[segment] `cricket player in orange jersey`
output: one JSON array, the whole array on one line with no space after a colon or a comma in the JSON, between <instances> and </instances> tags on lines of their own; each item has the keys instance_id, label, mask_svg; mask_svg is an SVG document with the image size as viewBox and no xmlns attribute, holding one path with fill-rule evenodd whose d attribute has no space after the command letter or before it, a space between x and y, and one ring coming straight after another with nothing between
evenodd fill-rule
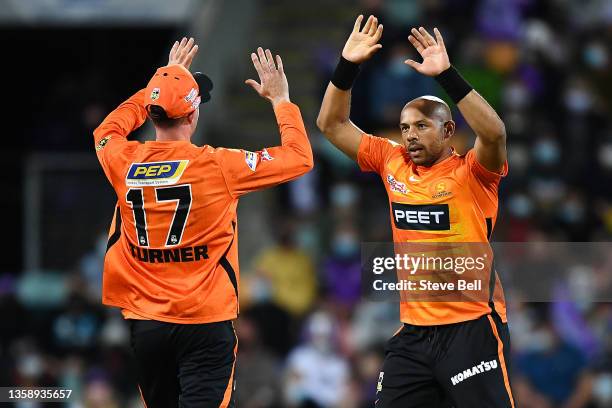
<instances>
[{"instance_id":1,"label":"cricket player in orange jersey","mask_svg":"<svg viewBox=\"0 0 612 408\"><path fill-rule=\"evenodd\" d=\"M190 73L189 68L198 48L193 39L183 39L171 48L168 65L158 69L147 85L109 114L94 132L95 147L99 161L118 198L105 258L103 280L103 304L120 308L131 327L131 344L137 364L138 382L143 401L148 408L191 407L233 407L234 371L237 342L231 321L238 316L239 271L237 248L237 204L240 196L294 179L308 172L313 166L312 152L299 108L290 102L288 85L281 58L259 48L251 57L260 81L245 81L272 104L280 131L281 145L255 152L193 145L190 140L196 128L201 102L209 100L212 83L203 73ZM148 116L154 123L156 140L143 143L127 140L128 135L143 124Z\"/></svg>"},{"instance_id":2,"label":"cricket player in orange jersey","mask_svg":"<svg viewBox=\"0 0 612 408\"><path fill-rule=\"evenodd\" d=\"M455 125L448 105L437 97L423 96L408 102L401 112L399 122L402 144L366 134L349 120L351 89L359 71L359 65L370 58L380 48L383 26L371 15L362 28L363 16L359 16L345 45L338 66L326 91L317 121L318 127L334 145L357 162L362 170L378 173L385 184L389 200L394 243L466 242L487 244L496 221L499 181L507 172L505 126L495 111L461 76L451 64L440 32L434 28L434 37L422 27L412 29L408 39L424 60L420 63L406 59L407 65L421 74L434 77L450 96L476 135L475 146L462 156L450 147ZM497 275L493 267L486 282L487 297L481 301L423 301L400 302L400 314L403 326L389 342L377 389L377 408L453 407L457 408L514 407L508 374L509 342L504 295Z\"/></svg>"}]
</instances>

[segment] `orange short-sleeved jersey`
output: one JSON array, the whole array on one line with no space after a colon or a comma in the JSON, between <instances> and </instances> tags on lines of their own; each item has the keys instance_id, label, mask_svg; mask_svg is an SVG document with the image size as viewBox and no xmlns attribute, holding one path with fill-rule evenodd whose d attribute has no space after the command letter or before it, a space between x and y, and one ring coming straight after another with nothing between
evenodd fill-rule
<instances>
[{"instance_id":1,"label":"orange short-sleeved jersey","mask_svg":"<svg viewBox=\"0 0 612 408\"><path fill-rule=\"evenodd\" d=\"M363 134L358 153L358 164L362 170L376 172L381 176L389 198L391 223L394 242L488 242L496 221L498 204L498 188L501 177L507 173L507 162L501 174L489 171L477 161L473 149L464 155L454 153L446 159L430 167L418 166L411 162L403 146L385 139ZM402 322L418 325L434 325L455 323L475 319L491 311L490 302L434 302L412 301L400 303L400 315ZM495 309L506 322L505 300L499 278L495 272L492 277L494 284L492 299Z\"/></svg>"},{"instance_id":2,"label":"orange short-sleeved jersey","mask_svg":"<svg viewBox=\"0 0 612 408\"><path fill-rule=\"evenodd\" d=\"M281 133L282 145L253 152L241 150L195 146L189 142L145 142L127 141L126 136L145 121L146 115L142 106L143 94L141 90L113 111L94 132L97 154L106 175L117 194L118 202L110 232L103 277L103 303L123 308L126 316L152 319L177 323L204 323L237 318L239 275L237 245L237 227L236 210L239 197L247 192L265 188L290 180L308 171L312 166L312 153L298 107L290 103L280 104L275 110Z\"/></svg>"}]
</instances>

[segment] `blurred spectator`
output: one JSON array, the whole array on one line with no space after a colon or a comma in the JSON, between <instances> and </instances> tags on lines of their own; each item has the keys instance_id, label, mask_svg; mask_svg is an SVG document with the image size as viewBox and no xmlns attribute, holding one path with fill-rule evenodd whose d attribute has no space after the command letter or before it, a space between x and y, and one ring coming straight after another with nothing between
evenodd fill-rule
<instances>
[{"instance_id":1,"label":"blurred spectator","mask_svg":"<svg viewBox=\"0 0 612 408\"><path fill-rule=\"evenodd\" d=\"M522 407L544 408L553 407L581 408L587 406L591 399L592 384L592 376L587 369L586 358L580 351L560 339L552 326L545 320L531 332L531 340L526 347L516 358L516 368L518 376L515 381L515 389L516 397Z\"/></svg>"},{"instance_id":2,"label":"blurred spectator","mask_svg":"<svg viewBox=\"0 0 612 408\"><path fill-rule=\"evenodd\" d=\"M331 297L333 301L347 308L352 308L359 299L361 292L361 274L360 241L357 232L350 224L338 226L333 235L331 245L331 254L323 264L323 281L326 287L327 295Z\"/></svg>"},{"instance_id":3,"label":"blurred spectator","mask_svg":"<svg viewBox=\"0 0 612 408\"><path fill-rule=\"evenodd\" d=\"M305 331L306 341L297 347L289 354L285 376L285 398L289 407L338 407L346 397L349 373L348 362L336 352L334 333L334 323L330 316L323 312L316 312L307 321Z\"/></svg>"},{"instance_id":4,"label":"blurred spectator","mask_svg":"<svg viewBox=\"0 0 612 408\"><path fill-rule=\"evenodd\" d=\"M249 408L280 407L281 385L278 380L281 369L281 362L262 345L258 325L247 315L242 315L236 326L236 330L239 341L239 353L236 365L236 377L238 385L235 390L236 404L241 407Z\"/></svg>"},{"instance_id":5,"label":"blurred spectator","mask_svg":"<svg viewBox=\"0 0 612 408\"><path fill-rule=\"evenodd\" d=\"M113 390L110 384L103 380L99 379L93 381L88 384L85 390L85 397L84 408L118 408L120 406L115 398Z\"/></svg>"},{"instance_id":6,"label":"blurred spectator","mask_svg":"<svg viewBox=\"0 0 612 408\"><path fill-rule=\"evenodd\" d=\"M375 405L377 384L384 357L383 350L378 347L370 347L370 348L358 351L355 357L355 373L357 389L355 390L359 396L360 402L359 407L370 407Z\"/></svg>"},{"instance_id":7,"label":"blurred spectator","mask_svg":"<svg viewBox=\"0 0 612 408\"><path fill-rule=\"evenodd\" d=\"M436 94L437 89L435 81L429 77L421 75L407 66L404 62L408 57L410 50L406 42L394 45L386 59L385 63L374 69L369 84L372 101L372 117L396 128L399 123L399 115L404 105L409 101L419 96Z\"/></svg>"},{"instance_id":8,"label":"blurred spectator","mask_svg":"<svg viewBox=\"0 0 612 408\"><path fill-rule=\"evenodd\" d=\"M68 302L67 310L56 318L53 324L54 338L57 345L62 348L68 349L92 347L96 340L96 336L99 329L99 323L97 318L86 301L81 295L73 294L70 298Z\"/></svg>"},{"instance_id":9,"label":"blurred spectator","mask_svg":"<svg viewBox=\"0 0 612 408\"><path fill-rule=\"evenodd\" d=\"M308 254L296 246L295 241L296 230L291 222L286 222L279 227L278 244L265 250L257 256L254 262L254 267L258 275L268 282L271 295L271 298L276 304L296 317L301 317L312 307L316 294L316 281L314 265Z\"/></svg>"}]
</instances>

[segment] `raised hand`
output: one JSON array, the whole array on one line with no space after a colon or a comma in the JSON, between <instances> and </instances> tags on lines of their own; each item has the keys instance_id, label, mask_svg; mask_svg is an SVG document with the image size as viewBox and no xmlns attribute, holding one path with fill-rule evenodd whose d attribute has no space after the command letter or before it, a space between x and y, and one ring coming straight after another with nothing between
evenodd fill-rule
<instances>
[{"instance_id":1,"label":"raised hand","mask_svg":"<svg viewBox=\"0 0 612 408\"><path fill-rule=\"evenodd\" d=\"M434 27L435 40L422 26L418 30L412 27L411 34L408 38L411 43L416 49L423 59L423 63L418 63L411 59L406 60L405 63L420 73L429 76L434 76L438 75L450 67L450 63L443 39L438 29Z\"/></svg>"},{"instance_id":2,"label":"raised hand","mask_svg":"<svg viewBox=\"0 0 612 408\"><path fill-rule=\"evenodd\" d=\"M377 51L383 46L378 43L382 36L383 28L383 24L378 25L378 20L375 16L370 16L361 30L361 24L363 19L363 15L359 15L356 20L352 31L342 51L342 57L349 61L356 63L361 63L369 59Z\"/></svg>"},{"instance_id":3,"label":"raised hand","mask_svg":"<svg viewBox=\"0 0 612 408\"><path fill-rule=\"evenodd\" d=\"M283 64L280 56L276 54L276 66L273 57L269 49L263 50L260 46L255 53L251 54L253 64L258 74L260 83L250 78L244 82L249 85L261 96L271 101L274 106L282 102L289 101L289 91L288 82L283 68Z\"/></svg>"},{"instance_id":4,"label":"raised hand","mask_svg":"<svg viewBox=\"0 0 612 408\"><path fill-rule=\"evenodd\" d=\"M187 69L189 69L194 57L198 50L198 46L195 42L193 37L189 38L183 37L180 42L176 40L170 51L169 56L169 60L167 65L178 64L183 65Z\"/></svg>"}]
</instances>

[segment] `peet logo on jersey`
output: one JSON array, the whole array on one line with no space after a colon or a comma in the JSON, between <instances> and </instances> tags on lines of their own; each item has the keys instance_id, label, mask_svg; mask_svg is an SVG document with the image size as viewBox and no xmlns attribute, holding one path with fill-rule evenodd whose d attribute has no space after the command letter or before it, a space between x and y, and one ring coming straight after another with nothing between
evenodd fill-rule
<instances>
[{"instance_id":1,"label":"peet logo on jersey","mask_svg":"<svg viewBox=\"0 0 612 408\"><path fill-rule=\"evenodd\" d=\"M450 220L448 204L430 205L412 205L392 202L392 213L396 228L404 230L424 230L437 231L450 230Z\"/></svg>"},{"instance_id":2,"label":"peet logo on jersey","mask_svg":"<svg viewBox=\"0 0 612 408\"><path fill-rule=\"evenodd\" d=\"M189 160L178 160L176 161L155 162L143 163L132 163L126 177L126 185L134 187L172 185L177 183L184 172Z\"/></svg>"}]
</instances>

